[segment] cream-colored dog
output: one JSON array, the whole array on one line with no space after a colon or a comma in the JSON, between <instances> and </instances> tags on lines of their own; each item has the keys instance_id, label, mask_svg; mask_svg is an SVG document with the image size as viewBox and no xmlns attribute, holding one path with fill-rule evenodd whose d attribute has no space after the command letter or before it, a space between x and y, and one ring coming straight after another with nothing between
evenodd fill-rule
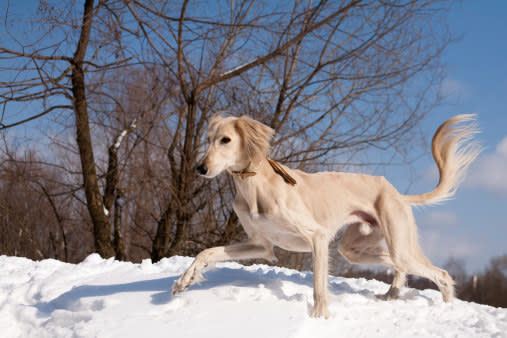
<instances>
[{"instance_id":1,"label":"cream-colored dog","mask_svg":"<svg viewBox=\"0 0 507 338\"><path fill-rule=\"evenodd\" d=\"M453 300L453 280L446 271L433 266L423 253L418 243L417 229L410 205L438 203L451 197L464 176L466 169L479 153L479 146L471 140L476 131L473 123L474 115L461 115L452 118L442 124L433 137L432 152L440 173L439 183L433 191L417 195L402 195L383 177L341 172L321 172L312 174L282 166L267 157L273 130L264 124L247 117L215 117L208 127L209 148L201 164L197 169L201 175L211 179L226 170L233 175L237 192L233 207L249 238L245 243L207 249L201 252L186 272L174 283L173 294L180 292L198 280L203 268L212 263L219 261L258 258L274 260L273 245L291 251L312 253L314 264L314 305L311 316L328 318L328 245L340 229L346 226L339 248L340 253L351 263L382 264L395 270L394 280L388 292L380 297L384 299L397 298L408 273L422 276L436 282L446 302Z\"/></svg>"}]
</instances>

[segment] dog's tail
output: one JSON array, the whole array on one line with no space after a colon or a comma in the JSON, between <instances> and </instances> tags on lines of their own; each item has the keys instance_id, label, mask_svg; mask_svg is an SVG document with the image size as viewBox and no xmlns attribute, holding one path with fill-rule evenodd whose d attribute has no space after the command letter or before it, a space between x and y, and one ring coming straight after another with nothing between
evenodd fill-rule
<instances>
[{"instance_id":1,"label":"dog's tail","mask_svg":"<svg viewBox=\"0 0 507 338\"><path fill-rule=\"evenodd\" d=\"M404 199L411 204L436 204L449 199L453 197L459 185L463 181L467 168L479 154L481 150L480 144L473 140L473 136L479 132L475 120L475 114L462 114L454 117L446 121L439 127L434 136L432 142L432 153L439 170L439 182L435 189L426 193L415 195L404 195Z\"/></svg>"}]
</instances>

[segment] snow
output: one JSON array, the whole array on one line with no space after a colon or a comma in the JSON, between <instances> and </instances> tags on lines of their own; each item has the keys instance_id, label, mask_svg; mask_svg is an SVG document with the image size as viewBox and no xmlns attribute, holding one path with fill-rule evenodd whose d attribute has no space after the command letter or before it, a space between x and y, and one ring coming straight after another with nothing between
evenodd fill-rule
<instances>
[{"instance_id":1,"label":"snow","mask_svg":"<svg viewBox=\"0 0 507 338\"><path fill-rule=\"evenodd\" d=\"M109 211L104 205L103 208L105 216L109 216Z\"/></svg>"},{"instance_id":2,"label":"snow","mask_svg":"<svg viewBox=\"0 0 507 338\"><path fill-rule=\"evenodd\" d=\"M115 149L118 149L120 146L123 139L127 134L128 130L124 129L116 139L114 146Z\"/></svg>"},{"instance_id":3,"label":"snow","mask_svg":"<svg viewBox=\"0 0 507 338\"><path fill-rule=\"evenodd\" d=\"M117 137L115 140L114 147L116 150L119 149L120 146L122 141L129 131L134 130L137 126L138 117L136 117L131 123L127 129L122 130L122 131Z\"/></svg>"},{"instance_id":4,"label":"snow","mask_svg":"<svg viewBox=\"0 0 507 338\"><path fill-rule=\"evenodd\" d=\"M251 64L258 60L256 58L255 60L242 64L221 74L219 77L222 77L230 74L234 72Z\"/></svg>"},{"instance_id":5,"label":"snow","mask_svg":"<svg viewBox=\"0 0 507 338\"><path fill-rule=\"evenodd\" d=\"M54 260L32 261L24 258L0 256L0 337L252 337L507 337L507 309L497 308L456 300L451 304L442 303L441 294L433 290L420 291L404 287L401 300L384 302L376 299L375 295L386 292L388 284L372 280L330 277L329 284L331 318L327 320L309 318L312 302L312 273L262 265L243 266L237 263L220 263L205 273L206 280L175 296L171 295L171 285L192 261L190 257L170 257L153 265L149 259L137 264L100 258L97 254L92 254L79 264L69 264Z\"/></svg>"}]
</instances>

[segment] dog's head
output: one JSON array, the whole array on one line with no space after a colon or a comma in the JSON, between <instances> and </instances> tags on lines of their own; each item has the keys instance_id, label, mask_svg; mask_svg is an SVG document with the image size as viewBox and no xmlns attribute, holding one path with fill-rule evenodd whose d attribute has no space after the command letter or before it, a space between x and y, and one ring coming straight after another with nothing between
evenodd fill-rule
<instances>
[{"instance_id":1,"label":"dog's head","mask_svg":"<svg viewBox=\"0 0 507 338\"><path fill-rule=\"evenodd\" d=\"M228 169L234 171L242 170L250 166L255 167L262 159L266 158L269 151L270 141L274 131L269 127L257 121L245 116L239 117L230 117L224 118L218 115L210 121L208 128L208 141L209 145L205 156L197 168L198 173L209 178L215 177L223 171Z\"/></svg>"}]
</instances>

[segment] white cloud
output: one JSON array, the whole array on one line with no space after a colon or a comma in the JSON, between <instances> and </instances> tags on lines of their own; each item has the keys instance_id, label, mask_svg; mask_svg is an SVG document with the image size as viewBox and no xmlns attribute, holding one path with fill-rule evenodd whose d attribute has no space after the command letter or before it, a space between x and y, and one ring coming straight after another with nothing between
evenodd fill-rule
<instances>
[{"instance_id":1,"label":"white cloud","mask_svg":"<svg viewBox=\"0 0 507 338\"><path fill-rule=\"evenodd\" d=\"M468 175L464 183L464 187L470 187L479 188L488 191L507 195L507 136L500 141L496 147L495 152L481 156L477 159L471 167Z\"/></svg>"},{"instance_id":2,"label":"white cloud","mask_svg":"<svg viewBox=\"0 0 507 338\"><path fill-rule=\"evenodd\" d=\"M453 236L448 235L450 234L443 234L439 231L421 231L420 234L422 248L424 253L428 255L431 261L438 265L441 265L450 257L466 259L479 254L481 249L477 243L468 238Z\"/></svg>"},{"instance_id":3,"label":"white cloud","mask_svg":"<svg viewBox=\"0 0 507 338\"><path fill-rule=\"evenodd\" d=\"M463 82L455 79L447 78L442 81L440 88L440 94L445 97L449 97L453 98L462 99L469 95L470 91L469 87Z\"/></svg>"},{"instance_id":4,"label":"white cloud","mask_svg":"<svg viewBox=\"0 0 507 338\"><path fill-rule=\"evenodd\" d=\"M429 257L432 262L438 266L443 265L449 257L454 257L460 259L466 259L476 254L478 250L477 243L475 243L458 232L460 230L455 226L459 224L458 216L455 212L448 210L435 210L437 211L426 212L417 216L417 222L421 244L424 253Z\"/></svg>"},{"instance_id":5,"label":"white cloud","mask_svg":"<svg viewBox=\"0 0 507 338\"><path fill-rule=\"evenodd\" d=\"M451 211L432 211L427 213L426 213L421 216L421 225L434 227L433 226L439 227L442 226L454 226L458 224L458 217L455 212Z\"/></svg>"}]
</instances>

